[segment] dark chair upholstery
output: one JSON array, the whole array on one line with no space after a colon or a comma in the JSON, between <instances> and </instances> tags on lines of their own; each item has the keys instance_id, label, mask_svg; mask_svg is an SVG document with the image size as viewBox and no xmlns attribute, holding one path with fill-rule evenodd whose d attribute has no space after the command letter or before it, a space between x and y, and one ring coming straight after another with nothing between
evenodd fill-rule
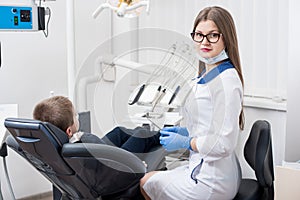
<instances>
[{"instance_id":1,"label":"dark chair upholstery","mask_svg":"<svg viewBox=\"0 0 300 200\"><path fill-rule=\"evenodd\" d=\"M234 199L235 200L274 200L274 173L273 162L272 149L271 134L270 125L267 121L259 120L253 124L249 137L245 143L244 152L244 156L247 162L250 166L255 172L256 180L252 179L242 179L240 187L238 192Z\"/></svg>"},{"instance_id":2,"label":"dark chair upholstery","mask_svg":"<svg viewBox=\"0 0 300 200\"><path fill-rule=\"evenodd\" d=\"M35 120L25 119L9 118L4 121L5 126L11 135L6 138L6 144L29 162L55 186L63 195L63 199L130 199L138 199L140 194L139 191L139 179L143 177L147 170L142 160L135 155L129 152L119 148L102 144L94 144L80 143L70 144L65 133L52 124ZM151 158L156 163L161 165L161 157L153 157ZM158 151L154 151L156 156Z\"/></svg>"}]
</instances>

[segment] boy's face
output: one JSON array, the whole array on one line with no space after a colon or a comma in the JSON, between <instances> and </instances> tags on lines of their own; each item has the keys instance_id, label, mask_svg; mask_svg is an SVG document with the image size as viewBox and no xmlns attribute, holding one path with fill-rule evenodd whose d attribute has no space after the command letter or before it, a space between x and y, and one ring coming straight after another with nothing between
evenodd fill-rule
<instances>
[{"instance_id":1,"label":"boy's face","mask_svg":"<svg viewBox=\"0 0 300 200\"><path fill-rule=\"evenodd\" d=\"M73 119L74 123L72 124L70 128L71 128L72 134L76 133L76 131L77 133L79 129L79 125L78 114L74 108L73 110Z\"/></svg>"},{"instance_id":2,"label":"boy's face","mask_svg":"<svg viewBox=\"0 0 300 200\"><path fill-rule=\"evenodd\" d=\"M79 130L79 116L77 112L74 112L74 117L73 121L74 119L74 124L73 124L76 131L77 133Z\"/></svg>"}]
</instances>

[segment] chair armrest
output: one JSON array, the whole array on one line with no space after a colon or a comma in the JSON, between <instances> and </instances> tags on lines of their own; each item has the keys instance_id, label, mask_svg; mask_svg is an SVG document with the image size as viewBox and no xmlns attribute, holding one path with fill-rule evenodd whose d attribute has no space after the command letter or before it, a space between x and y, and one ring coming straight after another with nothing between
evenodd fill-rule
<instances>
[{"instance_id":1,"label":"chair armrest","mask_svg":"<svg viewBox=\"0 0 300 200\"><path fill-rule=\"evenodd\" d=\"M99 161L106 163L115 169L131 173L146 173L146 168L144 164L137 156L132 153L117 147L112 146L104 144L82 143L76 143L74 144L68 143L63 145L62 152L62 156L65 158L84 157L89 158L93 157Z\"/></svg>"},{"instance_id":2,"label":"chair armrest","mask_svg":"<svg viewBox=\"0 0 300 200\"><path fill-rule=\"evenodd\" d=\"M104 144L82 143L66 143L62 149L62 157L72 168L78 177L80 177L97 195L95 196L105 196L124 192L131 188L136 186L144 175L146 171L146 167L140 159L132 153L116 147Z\"/></svg>"}]
</instances>

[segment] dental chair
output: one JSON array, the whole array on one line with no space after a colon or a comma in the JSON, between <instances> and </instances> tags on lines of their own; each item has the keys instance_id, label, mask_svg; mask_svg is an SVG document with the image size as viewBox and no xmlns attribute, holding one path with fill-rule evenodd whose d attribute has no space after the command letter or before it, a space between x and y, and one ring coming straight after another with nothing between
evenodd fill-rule
<instances>
[{"instance_id":1,"label":"dental chair","mask_svg":"<svg viewBox=\"0 0 300 200\"><path fill-rule=\"evenodd\" d=\"M69 144L67 135L61 130L55 126L49 123L36 120L13 118L7 118L4 123L9 133L4 143L24 158L30 163L62 193L62 199L101 199L105 200L122 199L142 199L139 189L139 179L143 177L146 172L160 169L164 160L165 152L162 147L158 147L149 153L137 156L132 153L116 147L102 144L80 143ZM148 167L146 168L143 160L147 163Z\"/></svg>"}]
</instances>

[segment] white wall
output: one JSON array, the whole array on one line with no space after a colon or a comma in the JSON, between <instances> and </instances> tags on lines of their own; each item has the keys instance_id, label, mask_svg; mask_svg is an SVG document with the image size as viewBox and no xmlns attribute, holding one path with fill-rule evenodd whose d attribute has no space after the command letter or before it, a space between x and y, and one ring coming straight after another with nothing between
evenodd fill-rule
<instances>
[{"instance_id":1,"label":"white wall","mask_svg":"<svg viewBox=\"0 0 300 200\"><path fill-rule=\"evenodd\" d=\"M289 3L290 12L289 15L289 28L287 31L289 32L288 36L290 45L288 50L289 54L288 59L288 93L287 116L287 127L286 131L287 135L286 140L286 148L285 155L287 161L300 161L300 142L299 119L300 108L299 104L300 96L299 89L300 81L299 76L300 72L299 59L299 51L300 37L299 39L300 31L300 27L295 25L300 16L299 7L300 9L300 2L296 0L290 0Z\"/></svg>"}]
</instances>

